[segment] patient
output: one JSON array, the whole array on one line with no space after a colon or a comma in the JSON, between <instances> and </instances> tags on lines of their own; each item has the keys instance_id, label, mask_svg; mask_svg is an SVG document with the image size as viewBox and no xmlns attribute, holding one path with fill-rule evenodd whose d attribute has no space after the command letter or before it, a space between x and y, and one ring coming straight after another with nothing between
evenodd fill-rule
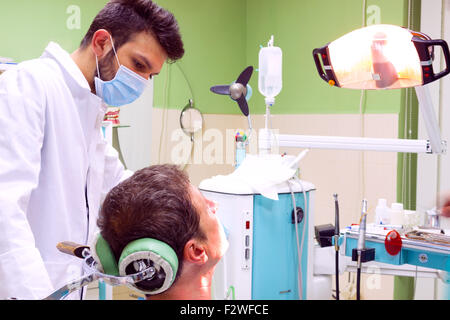
<instances>
[{"instance_id":1,"label":"patient","mask_svg":"<svg viewBox=\"0 0 450 320\"><path fill-rule=\"evenodd\" d=\"M110 245L117 258L127 244L134 240L142 238L152 238L165 242L173 248L177 255L179 262L179 267L175 281L168 290L160 294L146 297L151 299L186 300L200 300L211 299L211 282L215 267L227 249L228 245L223 229L216 215L216 204L203 196L198 189L191 184L186 174L173 165L158 165L145 168L138 171L132 176L111 190L105 198L98 222L103 237Z\"/></svg>"}]
</instances>

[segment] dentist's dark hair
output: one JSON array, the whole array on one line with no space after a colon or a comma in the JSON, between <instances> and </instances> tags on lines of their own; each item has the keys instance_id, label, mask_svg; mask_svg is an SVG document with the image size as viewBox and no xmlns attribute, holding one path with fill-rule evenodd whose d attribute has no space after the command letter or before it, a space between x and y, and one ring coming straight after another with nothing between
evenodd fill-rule
<instances>
[{"instance_id":1,"label":"dentist's dark hair","mask_svg":"<svg viewBox=\"0 0 450 320\"><path fill-rule=\"evenodd\" d=\"M96 16L81 43L81 48L87 48L92 40L94 33L101 29L106 29L112 36L117 50L138 33L145 31L155 37L167 54L170 61L175 61L183 57L184 53L184 49L178 24L172 13L159 6L150 0L111 0L106 5Z\"/></svg>"}]
</instances>

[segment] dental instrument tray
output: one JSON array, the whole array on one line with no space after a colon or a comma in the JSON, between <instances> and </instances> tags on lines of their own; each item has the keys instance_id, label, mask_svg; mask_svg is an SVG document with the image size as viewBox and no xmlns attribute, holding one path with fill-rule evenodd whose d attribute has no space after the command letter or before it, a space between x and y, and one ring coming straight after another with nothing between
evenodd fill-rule
<instances>
[{"instance_id":1,"label":"dental instrument tray","mask_svg":"<svg viewBox=\"0 0 450 320\"><path fill-rule=\"evenodd\" d=\"M415 230L400 236L397 243L393 245L399 250L392 250L388 235L383 233L366 233L366 247L375 248L375 261L396 265L408 264L428 268L450 271L450 237L442 234L437 234ZM346 256L352 256L352 250L357 247L358 237L359 234L357 230L346 230L341 236L341 241L343 237L344 252Z\"/></svg>"},{"instance_id":2,"label":"dental instrument tray","mask_svg":"<svg viewBox=\"0 0 450 320\"><path fill-rule=\"evenodd\" d=\"M421 230L413 230L415 231L408 232L406 235L407 238L425 242L428 243L433 243L439 245L443 245L450 246L450 236L439 233L439 234L434 233L430 232L426 232Z\"/></svg>"}]
</instances>

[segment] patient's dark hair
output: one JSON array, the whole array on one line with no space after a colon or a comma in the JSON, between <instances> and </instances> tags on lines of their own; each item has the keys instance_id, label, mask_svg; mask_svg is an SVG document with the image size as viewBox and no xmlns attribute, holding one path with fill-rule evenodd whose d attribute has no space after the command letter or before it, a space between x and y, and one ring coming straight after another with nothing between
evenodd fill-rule
<instances>
[{"instance_id":1,"label":"patient's dark hair","mask_svg":"<svg viewBox=\"0 0 450 320\"><path fill-rule=\"evenodd\" d=\"M106 29L112 36L117 50L139 32L143 31L147 32L155 37L167 54L169 59L173 61L177 60L183 57L184 53L183 43L181 37L178 24L172 13L171 13L149 0L111 0L106 5L96 16L81 43L81 48L86 48L91 42L94 34L97 30Z\"/></svg>"},{"instance_id":2,"label":"patient's dark hair","mask_svg":"<svg viewBox=\"0 0 450 320\"><path fill-rule=\"evenodd\" d=\"M164 242L174 249L178 257L179 265L177 276L181 273L183 261L183 249L188 240L195 238L204 240L206 237L199 227L199 215L191 200L190 193L190 183L186 174L173 165L156 165L139 170L132 176L113 188L107 195L103 203L99 218L97 222L103 237L109 244L118 262L121 253L125 246L132 241L143 238L153 238Z\"/></svg>"}]
</instances>

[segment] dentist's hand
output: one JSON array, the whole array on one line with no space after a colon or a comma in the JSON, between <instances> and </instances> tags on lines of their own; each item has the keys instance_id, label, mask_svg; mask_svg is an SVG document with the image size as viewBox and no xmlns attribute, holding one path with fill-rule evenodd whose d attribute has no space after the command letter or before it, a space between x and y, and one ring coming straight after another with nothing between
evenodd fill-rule
<instances>
[{"instance_id":1,"label":"dentist's hand","mask_svg":"<svg viewBox=\"0 0 450 320\"><path fill-rule=\"evenodd\" d=\"M450 217L450 193L446 193L446 194L442 196L440 200L441 200L442 206L440 209L441 209L441 215L445 217Z\"/></svg>"}]
</instances>

